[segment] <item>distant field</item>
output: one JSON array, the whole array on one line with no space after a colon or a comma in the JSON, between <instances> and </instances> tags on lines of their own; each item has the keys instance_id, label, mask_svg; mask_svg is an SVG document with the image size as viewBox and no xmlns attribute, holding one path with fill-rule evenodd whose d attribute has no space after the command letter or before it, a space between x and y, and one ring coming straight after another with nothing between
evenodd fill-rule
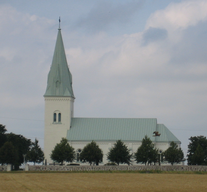
<instances>
[{"instance_id":1,"label":"distant field","mask_svg":"<svg viewBox=\"0 0 207 192\"><path fill-rule=\"evenodd\" d=\"M59 191L68 191L75 192L79 191L84 192L100 192L104 191L115 192L120 192L125 191L130 192L137 191L135 192L145 191L143 192L152 191L162 191L173 192L178 191L193 192L197 191L202 192L207 191L207 174L176 174L138 173L70 173L65 173L0 173L0 192L5 192L3 191L12 192L37 191L38 192L45 191L43 192Z\"/></svg>"}]
</instances>

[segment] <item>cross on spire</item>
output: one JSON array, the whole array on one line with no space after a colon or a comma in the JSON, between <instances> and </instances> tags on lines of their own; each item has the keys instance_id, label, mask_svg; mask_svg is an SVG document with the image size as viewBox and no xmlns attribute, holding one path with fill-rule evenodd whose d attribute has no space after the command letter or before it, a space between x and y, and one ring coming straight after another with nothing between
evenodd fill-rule
<instances>
[{"instance_id":1,"label":"cross on spire","mask_svg":"<svg viewBox=\"0 0 207 192\"><path fill-rule=\"evenodd\" d=\"M59 31L61 28L60 27L61 19L59 16Z\"/></svg>"}]
</instances>

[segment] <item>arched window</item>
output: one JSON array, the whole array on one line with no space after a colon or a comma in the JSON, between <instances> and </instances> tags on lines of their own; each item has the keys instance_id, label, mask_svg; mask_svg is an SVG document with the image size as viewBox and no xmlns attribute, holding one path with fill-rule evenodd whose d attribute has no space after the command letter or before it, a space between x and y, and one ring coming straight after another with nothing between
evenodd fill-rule
<instances>
[{"instance_id":1,"label":"arched window","mask_svg":"<svg viewBox=\"0 0 207 192\"><path fill-rule=\"evenodd\" d=\"M61 113L58 113L58 122L61 122Z\"/></svg>"},{"instance_id":2,"label":"arched window","mask_svg":"<svg viewBox=\"0 0 207 192\"><path fill-rule=\"evenodd\" d=\"M56 122L56 113L54 113L53 116L53 122Z\"/></svg>"},{"instance_id":3,"label":"arched window","mask_svg":"<svg viewBox=\"0 0 207 192\"><path fill-rule=\"evenodd\" d=\"M57 110L55 112L54 110L53 117L53 123L61 123L61 112Z\"/></svg>"}]
</instances>

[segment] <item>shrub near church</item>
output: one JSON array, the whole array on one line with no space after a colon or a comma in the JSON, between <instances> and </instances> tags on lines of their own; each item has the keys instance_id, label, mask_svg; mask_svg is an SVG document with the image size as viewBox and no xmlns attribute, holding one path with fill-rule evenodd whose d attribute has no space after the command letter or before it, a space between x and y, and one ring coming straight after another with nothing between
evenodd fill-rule
<instances>
[{"instance_id":1,"label":"shrub near church","mask_svg":"<svg viewBox=\"0 0 207 192\"><path fill-rule=\"evenodd\" d=\"M142 141L142 143L140 147L138 148L136 153L135 154L135 158L137 163L141 163L140 162L145 164L145 166L148 162L148 164L155 163L158 161L158 151L154 146L154 145L150 139L146 136L145 136Z\"/></svg>"},{"instance_id":2,"label":"shrub near church","mask_svg":"<svg viewBox=\"0 0 207 192\"><path fill-rule=\"evenodd\" d=\"M114 162L118 164L118 165L121 164L119 163L126 164L130 165L132 156L132 154L130 154L130 151L126 145L120 140L118 140L110 150L108 154L108 159L110 162Z\"/></svg>"},{"instance_id":3,"label":"shrub near church","mask_svg":"<svg viewBox=\"0 0 207 192\"><path fill-rule=\"evenodd\" d=\"M55 148L52 150L51 159L56 162L61 164L62 165L64 161L67 162L73 162L73 161L75 158L75 153L74 148L70 146L67 140L68 139L62 138L63 139L59 142L61 143L56 144Z\"/></svg>"},{"instance_id":4,"label":"shrub near church","mask_svg":"<svg viewBox=\"0 0 207 192\"><path fill-rule=\"evenodd\" d=\"M103 157L103 153L102 151L96 143L97 142L92 141L92 142L88 144L85 146L80 154L80 160L83 162L89 162L90 166L93 163L97 165L102 162Z\"/></svg>"}]
</instances>

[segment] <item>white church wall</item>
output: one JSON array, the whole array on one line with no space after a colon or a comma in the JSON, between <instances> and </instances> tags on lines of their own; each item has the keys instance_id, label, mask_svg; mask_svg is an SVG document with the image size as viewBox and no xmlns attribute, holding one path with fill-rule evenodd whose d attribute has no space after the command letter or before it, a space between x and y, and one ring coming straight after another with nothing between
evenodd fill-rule
<instances>
[{"instance_id":1,"label":"white church wall","mask_svg":"<svg viewBox=\"0 0 207 192\"><path fill-rule=\"evenodd\" d=\"M159 150L160 153L160 151L163 152L170 146L169 143L157 143L159 142L155 143L155 147Z\"/></svg>"},{"instance_id":2,"label":"white church wall","mask_svg":"<svg viewBox=\"0 0 207 192\"><path fill-rule=\"evenodd\" d=\"M102 163L104 164L108 162L107 158L107 154L109 150L110 146L111 148L111 143L105 142L96 142L99 146L100 150L101 148L103 152L103 161ZM81 152L85 146L89 143L91 142L85 141L80 141L78 142L69 142L70 145L75 149L76 153L79 153L78 150L81 149Z\"/></svg>"},{"instance_id":3,"label":"white church wall","mask_svg":"<svg viewBox=\"0 0 207 192\"><path fill-rule=\"evenodd\" d=\"M109 162L107 158L107 155L109 151L114 145L114 143L117 141L95 141L99 146L100 150L101 148L103 152L103 162L100 164L105 164ZM86 141L78 141L76 142L69 142L69 143L75 150L77 155L79 148L82 151L83 148L90 142ZM133 154L137 152L137 149L141 146L142 142L141 141L139 142L124 142L125 144L128 148ZM163 153L170 145L170 143L157 143L159 142L155 143L155 147L160 151L160 149ZM74 161L81 164L81 162L76 160ZM136 164L136 162L134 161L132 161L132 164Z\"/></svg>"},{"instance_id":4,"label":"white church wall","mask_svg":"<svg viewBox=\"0 0 207 192\"><path fill-rule=\"evenodd\" d=\"M52 163L52 161L50 158L51 151L52 151L57 143L59 143L61 139L66 137L67 133L67 131L70 127L72 111L71 113L71 109L72 110L71 106L73 103L73 99L69 97L45 97L45 133L44 144L45 160L46 158L48 163ZM55 118L57 118L55 123L54 121L54 112L62 113L61 114L61 119L59 123L58 121L58 116Z\"/></svg>"}]
</instances>

